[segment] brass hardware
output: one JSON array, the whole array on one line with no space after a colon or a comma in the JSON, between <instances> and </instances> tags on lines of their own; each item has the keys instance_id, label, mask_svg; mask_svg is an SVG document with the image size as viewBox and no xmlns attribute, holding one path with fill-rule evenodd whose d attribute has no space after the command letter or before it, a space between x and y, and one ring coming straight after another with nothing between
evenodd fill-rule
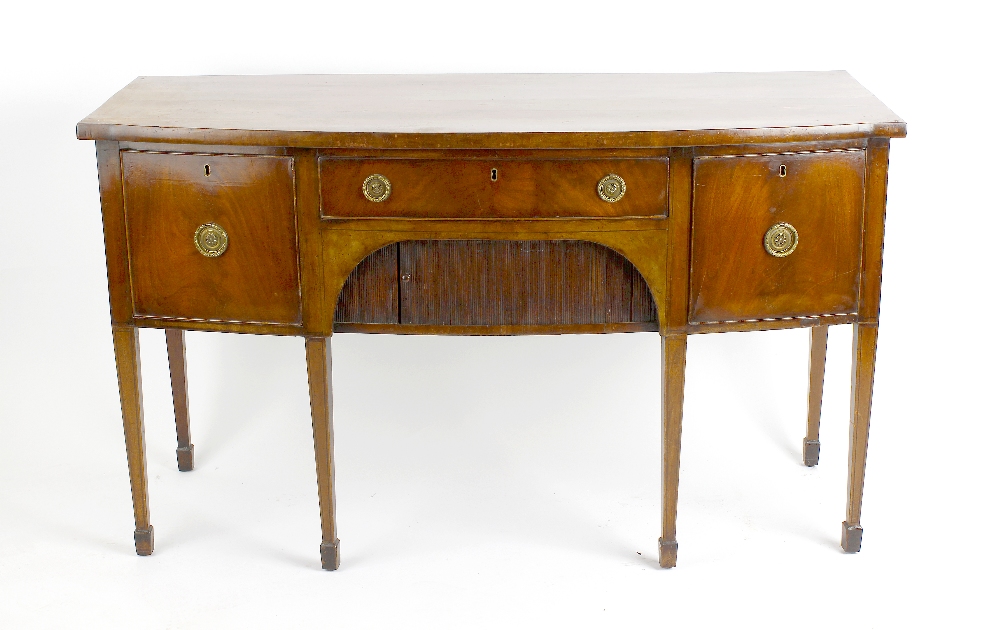
<instances>
[{"instance_id":1,"label":"brass hardware","mask_svg":"<svg viewBox=\"0 0 1000 630\"><path fill-rule=\"evenodd\" d=\"M784 178L787 174L787 169L785 164L781 164L779 167L779 177Z\"/></svg>"},{"instance_id":2,"label":"brass hardware","mask_svg":"<svg viewBox=\"0 0 1000 630\"><path fill-rule=\"evenodd\" d=\"M492 168L491 171L491 181L492 181L496 182L498 178L498 169L496 168Z\"/></svg>"},{"instance_id":3,"label":"brass hardware","mask_svg":"<svg viewBox=\"0 0 1000 630\"><path fill-rule=\"evenodd\" d=\"M764 237L764 246L767 252L771 255L779 258L788 256L796 249L799 239L797 231L791 224L781 222L774 225L769 228Z\"/></svg>"},{"instance_id":4,"label":"brass hardware","mask_svg":"<svg viewBox=\"0 0 1000 630\"><path fill-rule=\"evenodd\" d=\"M600 198L607 202L612 203L616 202L624 196L626 189L626 185L623 179L619 176L615 174L607 174L599 183L597 187L597 191Z\"/></svg>"},{"instance_id":5,"label":"brass hardware","mask_svg":"<svg viewBox=\"0 0 1000 630\"><path fill-rule=\"evenodd\" d=\"M376 203L385 201L391 195L391 183L387 178L379 174L373 174L365 179L362 189L364 195L368 200Z\"/></svg>"},{"instance_id":6,"label":"brass hardware","mask_svg":"<svg viewBox=\"0 0 1000 630\"><path fill-rule=\"evenodd\" d=\"M202 255L212 258L220 256L225 252L228 246L228 234L223 228L214 223L207 223L198 227L194 234L194 243L196 248Z\"/></svg>"}]
</instances>

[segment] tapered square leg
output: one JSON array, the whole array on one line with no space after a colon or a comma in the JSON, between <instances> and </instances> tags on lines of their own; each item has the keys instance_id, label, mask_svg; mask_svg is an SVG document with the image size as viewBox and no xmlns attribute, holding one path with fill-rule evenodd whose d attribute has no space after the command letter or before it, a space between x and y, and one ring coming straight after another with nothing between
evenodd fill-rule
<instances>
[{"instance_id":1,"label":"tapered square leg","mask_svg":"<svg viewBox=\"0 0 1000 630\"><path fill-rule=\"evenodd\" d=\"M861 549L862 528L860 523L873 391L877 340L880 296L889 143L888 139L871 139L866 152L866 182L860 299L858 310L858 321L853 328L853 353L850 423L847 514L842 526L842 547L846 553L856 553Z\"/></svg>"},{"instance_id":2,"label":"tapered square leg","mask_svg":"<svg viewBox=\"0 0 1000 630\"><path fill-rule=\"evenodd\" d=\"M662 535L659 541L659 565L664 568L675 567L677 558L676 523L679 479L680 445L684 387L687 338L685 334L670 334L661 336L662 386Z\"/></svg>"},{"instance_id":3,"label":"tapered square leg","mask_svg":"<svg viewBox=\"0 0 1000 630\"><path fill-rule=\"evenodd\" d=\"M845 552L854 553L860 551L862 530L860 521L873 387L878 324L854 324L852 393L847 514L842 533L842 546Z\"/></svg>"},{"instance_id":4,"label":"tapered square leg","mask_svg":"<svg viewBox=\"0 0 1000 630\"><path fill-rule=\"evenodd\" d=\"M165 329L168 360L178 445L177 452L178 470L183 471L193 471L193 445L190 438L189 411L186 372L186 359L184 331L179 329Z\"/></svg>"},{"instance_id":5,"label":"tapered square leg","mask_svg":"<svg viewBox=\"0 0 1000 630\"><path fill-rule=\"evenodd\" d=\"M147 481L145 454L142 396L138 336L135 326L123 325L113 325L112 330L124 428L135 524L135 547L138 555L150 555L153 551L153 531L149 521Z\"/></svg>"},{"instance_id":6,"label":"tapered square leg","mask_svg":"<svg viewBox=\"0 0 1000 630\"><path fill-rule=\"evenodd\" d=\"M331 386L331 337L306 337L306 347L307 369L314 441L322 532L321 557L322 569L333 570L338 568L340 562L339 541L336 534L333 447L332 391Z\"/></svg>"},{"instance_id":7,"label":"tapered square leg","mask_svg":"<svg viewBox=\"0 0 1000 630\"><path fill-rule=\"evenodd\" d=\"M803 463L808 467L817 466L819 459L820 447L819 436L820 416L822 403L828 335L828 326L818 326L810 329L809 387L808 396L807 434L803 441Z\"/></svg>"}]
</instances>

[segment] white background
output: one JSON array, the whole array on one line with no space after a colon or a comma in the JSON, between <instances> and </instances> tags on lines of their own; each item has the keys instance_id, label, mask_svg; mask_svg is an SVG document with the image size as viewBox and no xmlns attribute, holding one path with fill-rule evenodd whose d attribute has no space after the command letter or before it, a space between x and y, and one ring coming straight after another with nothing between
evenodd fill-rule
<instances>
[{"instance_id":1,"label":"white background","mask_svg":"<svg viewBox=\"0 0 1000 630\"><path fill-rule=\"evenodd\" d=\"M651 627L980 627L994 624L997 552L996 276L996 5L855 2L797 3L771 1L729 3L547 2L211 3L9 3L0 17L0 627L202 628L235 627ZM689 344L678 527L679 566L668 572L655 567L659 519L659 341L656 334L530 338L449 338L337 335L333 341L338 513L343 565L336 573L319 570L320 535L302 340L190 333L189 372L195 472L178 473L162 331L141 333L154 556L137 558L111 340L93 143L74 140L74 124L138 74L397 72L676 72L846 69L909 123L909 138L892 142L881 327L860 555L838 550L845 499L850 350L850 327L832 329L819 468L806 469L799 460L805 425L807 331L697 336Z\"/></svg>"}]
</instances>

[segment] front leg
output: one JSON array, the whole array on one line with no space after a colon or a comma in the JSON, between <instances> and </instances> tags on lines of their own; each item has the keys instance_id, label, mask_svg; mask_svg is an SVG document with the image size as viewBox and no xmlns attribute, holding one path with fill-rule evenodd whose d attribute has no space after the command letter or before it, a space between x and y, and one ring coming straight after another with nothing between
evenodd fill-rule
<instances>
[{"instance_id":1,"label":"front leg","mask_svg":"<svg viewBox=\"0 0 1000 630\"><path fill-rule=\"evenodd\" d=\"M321 555L322 568L326 570L336 570L340 564L339 541L337 537L335 516L336 508L334 484L332 397L331 384L331 337L307 337L305 343L306 347L307 371L314 440L322 532Z\"/></svg>"},{"instance_id":2,"label":"front leg","mask_svg":"<svg viewBox=\"0 0 1000 630\"><path fill-rule=\"evenodd\" d=\"M669 568L676 566L677 555L676 524L679 480L680 444L685 372L687 336L682 333L661 336L662 384L662 536L659 540L659 563L662 568Z\"/></svg>"},{"instance_id":3,"label":"front leg","mask_svg":"<svg viewBox=\"0 0 1000 630\"><path fill-rule=\"evenodd\" d=\"M149 521L147 480L145 452L142 395L138 337L136 327L129 325L113 325L112 330L126 443L126 447L134 511L135 525L134 540L137 554L143 556L151 555L153 551L153 529Z\"/></svg>"},{"instance_id":4,"label":"front leg","mask_svg":"<svg viewBox=\"0 0 1000 630\"><path fill-rule=\"evenodd\" d=\"M853 365L849 468L847 519L843 524L841 545L846 553L855 553L860 551L863 530L860 523L860 519L869 429L874 373L878 324L854 324L853 351Z\"/></svg>"}]
</instances>

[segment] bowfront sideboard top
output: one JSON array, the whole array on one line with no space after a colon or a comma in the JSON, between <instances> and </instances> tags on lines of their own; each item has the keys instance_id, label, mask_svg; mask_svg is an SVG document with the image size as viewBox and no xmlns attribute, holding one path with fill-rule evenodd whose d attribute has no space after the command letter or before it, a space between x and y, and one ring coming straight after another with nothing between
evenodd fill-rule
<instances>
[{"instance_id":1,"label":"bowfront sideboard top","mask_svg":"<svg viewBox=\"0 0 1000 630\"><path fill-rule=\"evenodd\" d=\"M844 71L821 72L678 74L291 75L267 76L139 77L77 125L79 139L149 142L185 142L289 147L442 148L666 147L758 142L905 136L905 123Z\"/></svg>"},{"instance_id":2,"label":"bowfront sideboard top","mask_svg":"<svg viewBox=\"0 0 1000 630\"><path fill-rule=\"evenodd\" d=\"M322 567L333 570L341 561L334 502L330 336L337 331L416 334L539 334L656 331L661 335L663 386L661 567L676 564L676 513L687 334L803 327L811 328L805 464L813 467L819 460L819 423L828 326L852 323L855 331L847 518L842 525L842 546L847 553L861 550L860 516L878 324L889 139L905 136L906 124L845 72L832 72L677 74L358 75L139 77L77 125L78 139L96 140L114 340L135 516L135 550L145 556L154 551L147 492L137 326L166 329L181 471L195 467L188 414L183 330L202 330L303 336L305 341L320 503Z\"/></svg>"}]
</instances>

